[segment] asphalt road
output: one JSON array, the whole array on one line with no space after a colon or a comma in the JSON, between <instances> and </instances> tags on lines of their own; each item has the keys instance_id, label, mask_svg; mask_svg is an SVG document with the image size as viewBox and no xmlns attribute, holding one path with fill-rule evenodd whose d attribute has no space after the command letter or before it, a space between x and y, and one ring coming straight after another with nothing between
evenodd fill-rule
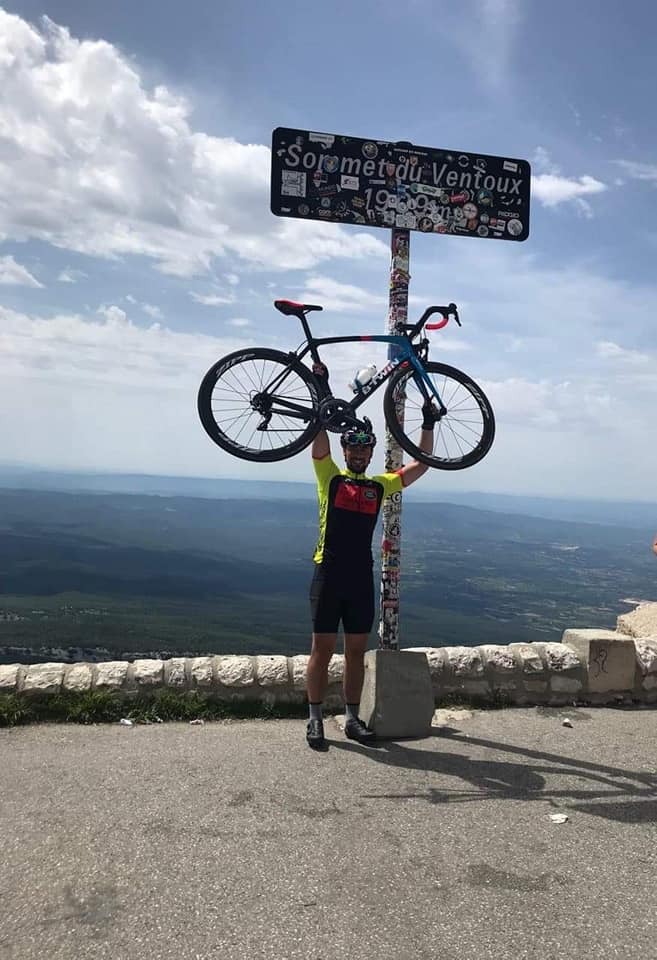
<instances>
[{"instance_id":1,"label":"asphalt road","mask_svg":"<svg viewBox=\"0 0 657 960\"><path fill-rule=\"evenodd\" d=\"M603 960L657 957L657 710L550 710L537 708L488 711L456 719L424 740L391 742L370 750L345 740L334 719L326 722L331 748L321 755L307 749L303 720L121 726L44 725L0 730L0 960L215 960L346 960ZM554 813L567 813L568 823L551 822ZM561 726L565 715L572 719L573 729Z\"/></svg>"}]
</instances>

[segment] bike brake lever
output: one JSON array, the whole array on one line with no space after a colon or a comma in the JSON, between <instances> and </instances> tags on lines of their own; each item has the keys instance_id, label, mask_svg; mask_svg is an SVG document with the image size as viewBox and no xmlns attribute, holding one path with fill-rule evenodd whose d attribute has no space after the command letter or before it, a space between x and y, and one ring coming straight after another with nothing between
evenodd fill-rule
<instances>
[{"instance_id":1,"label":"bike brake lever","mask_svg":"<svg viewBox=\"0 0 657 960\"><path fill-rule=\"evenodd\" d=\"M448 313L453 315L456 322L459 327L463 326L460 321L458 312L456 304L450 303L448 307Z\"/></svg>"}]
</instances>

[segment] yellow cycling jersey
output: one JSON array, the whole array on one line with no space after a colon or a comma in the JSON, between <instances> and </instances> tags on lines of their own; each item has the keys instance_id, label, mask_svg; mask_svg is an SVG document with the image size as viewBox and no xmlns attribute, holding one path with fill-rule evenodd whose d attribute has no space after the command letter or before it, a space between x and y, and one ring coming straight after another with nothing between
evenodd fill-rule
<instances>
[{"instance_id":1,"label":"yellow cycling jersey","mask_svg":"<svg viewBox=\"0 0 657 960\"><path fill-rule=\"evenodd\" d=\"M313 559L318 564L325 562L337 562L349 566L366 561L371 561L371 542L383 498L402 491L403 485L399 471L368 477L364 474L356 474L347 469L340 469L329 454L320 459L312 459L317 480L319 507L319 537Z\"/></svg>"}]
</instances>

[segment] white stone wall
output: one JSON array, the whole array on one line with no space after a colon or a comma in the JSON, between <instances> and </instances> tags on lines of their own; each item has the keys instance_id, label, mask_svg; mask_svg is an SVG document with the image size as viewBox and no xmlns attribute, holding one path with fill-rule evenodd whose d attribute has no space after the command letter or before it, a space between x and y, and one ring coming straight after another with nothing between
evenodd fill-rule
<instances>
[{"instance_id":1,"label":"white stone wall","mask_svg":"<svg viewBox=\"0 0 657 960\"><path fill-rule=\"evenodd\" d=\"M594 703L621 701L657 702L657 634L640 636L625 631L593 630L566 630L561 643L536 643L463 647L433 647L411 648L426 653L436 702L459 699L492 704L564 704L576 700ZM216 656L93 663L53 663L0 665L0 694L34 695L103 690L130 695L160 689L204 692L226 701L255 700L268 704L305 702L307 656L254 656ZM326 707L339 707L342 703L343 655L335 655L330 662ZM631 623L634 632L644 623L652 630L655 603L653 612L644 610Z\"/></svg>"}]
</instances>

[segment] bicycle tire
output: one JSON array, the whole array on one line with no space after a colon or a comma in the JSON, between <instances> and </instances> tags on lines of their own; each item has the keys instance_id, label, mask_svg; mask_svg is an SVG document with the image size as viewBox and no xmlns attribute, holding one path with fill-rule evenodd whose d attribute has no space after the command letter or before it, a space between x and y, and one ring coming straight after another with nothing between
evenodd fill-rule
<instances>
[{"instance_id":1,"label":"bicycle tire","mask_svg":"<svg viewBox=\"0 0 657 960\"><path fill-rule=\"evenodd\" d=\"M285 353L267 348L245 348L226 355L215 363L204 376L198 391L197 407L201 422L206 432L217 445L238 458L256 462L273 462L294 456L310 444L320 429L318 417L319 389L317 380L308 368ZM271 376L265 377L268 364L281 367L276 374L284 374L283 367L289 368L289 374L297 378L296 384L287 388L298 390L301 383L307 390L307 397L291 396L299 404L308 403L308 409L314 416L304 427L301 422L288 418L287 426L257 431L258 420L262 421L262 414L254 410L250 402L259 389L262 394L263 379L272 380ZM242 406L244 412L232 418L238 436L232 437L218 424L213 404L218 383L223 380L221 403L237 404L230 413ZM272 438L279 437L284 433L291 432L290 423L299 422L299 435L290 443L274 446ZM242 365L246 383L236 382L236 373ZM261 447L248 446L256 436L260 438ZM247 444L238 440L243 432L248 437ZM262 447L265 438L269 438L269 447ZM275 414L285 423L284 415ZM262 363L259 373L256 365ZM247 417L240 426L238 421ZM246 364L252 365L246 370Z\"/></svg>"},{"instance_id":2,"label":"bicycle tire","mask_svg":"<svg viewBox=\"0 0 657 960\"><path fill-rule=\"evenodd\" d=\"M442 363L426 361L424 365L425 371L431 376L442 378L442 382L436 384L448 412L435 427L434 453L428 454L419 447L414 438L419 440L421 420L420 402L423 398L414 381L414 371L399 367L391 377L384 398L384 410L386 422L393 437L406 452L425 465L441 470L459 470L472 466L481 460L491 448L495 434L495 420L492 408L482 389L467 375L458 369ZM455 381L475 403L481 417L481 436L471 450L464 454L459 442L458 435L450 421L450 402L456 395L456 389L449 391L447 381ZM408 411L408 399L405 404L404 427L399 422L396 411L396 401L400 389L406 389L410 380L417 396L416 407L420 417ZM460 456L450 456L446 438L450 429ZM474 434L478 431L472 426L477 420L458 421ZM469 412L469 408L463 408L461 400L453 406L454 411L460 408L461 413ZM436 451L440 450L441 442L447 456L437 455Z\"/></svg>"}]
</instances>

